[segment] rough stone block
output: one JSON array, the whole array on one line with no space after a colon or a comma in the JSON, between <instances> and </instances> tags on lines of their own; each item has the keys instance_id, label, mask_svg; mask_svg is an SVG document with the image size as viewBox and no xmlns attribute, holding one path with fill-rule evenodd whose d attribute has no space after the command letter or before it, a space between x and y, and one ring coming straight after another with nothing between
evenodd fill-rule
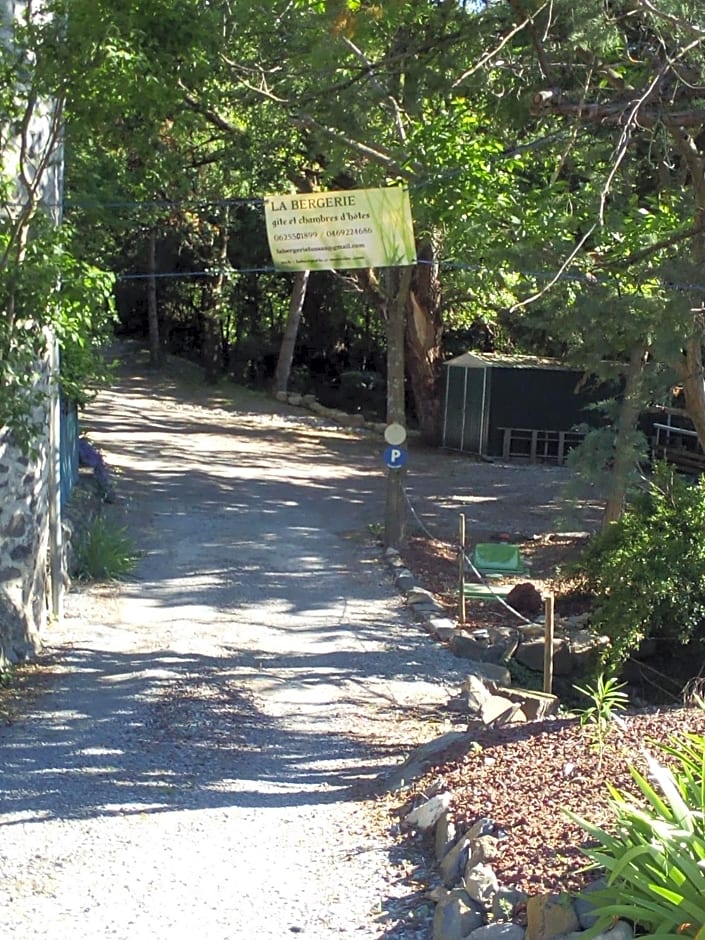
<instances>
[{"instance_id":1,"label":"rough stone block","mask_svg":"<svg viewBox=\"0 0 705 940\"><path fill-rule=\"evenodd\" d=\"M404 823L411 828L422 831L426 831L435 826L441 816L445 813L449 806L451 797L449 793L446 792L432 797L428 800L413 810L404 817Z\"/></svg>"},{"instance_id":2,"label":"rough stone block","mask_svg":"<svg viewBox=\"0 0 705 940\"><path fill-rule=\"evenodd\" d=\"M486 680L491 681L504 688L511 687L511 674L508 668L504 665L471 660L466 663L465 667L470 675Z\"/></svg>"},{"instance_id":3,"label":"rough stone block","mask_svg":"<svg viewBox=\"0 0 705 940\"><path fill-rule=\"evenodd\" d=\"M544 666L544 653L545 643L544 639L534 638L520 643L514 657L518 663L535 672L542 673ZM570 675L572 671L572 658L568 648L567 641L563 638L555 638L553 642L553 670L555 675Z\"/></svg>"},{"instance_id":4,"label":"rough stone block","mask_svg":"<svg viewBox=\"0 0 705 940\"><path fill-rule=\"evenodd\" d=\"M574 907L580 923L581 929L586 930L592 928L598 919L595 913L595 902L591 899L590 895L605 888L606 882L604 878L600 878L581 891L574 899Z\"/></svg>"},{"instance_id":5,"label":"rough stone block","mask_svg":"<svg viewBox=\"0 0 705 940\"><path fill-rule=\"evenodd\" d=\"M433 925L433 940L463 940L472 931L484 923L484 913L480 907L473 902L462 888L456 888L440 898L435 909Z\"/></svg>"},{"instance_id":6,"label":"rough stone block","mask_svg":"<svg viewBox=\"0 0 705 940\"><path fill-rule=\"evenodd\" d=\"M468 934L465 940L523 940L525 933L524 928L517 924L513 923L492 923L477 928Z\"/></svg>"},{"instance_id":7,"label":"rough stone block","mask_svg":"<svg viewBox=\"0 0 705 940\"><path fill-rule=\"evenodd\" d=\"M519 705L527 721L539 720L557 713L560 702L557 696L547 693L520 688L497 690L502 696Z\"/></svg>"},{"instance_id":8,"label":"rough stone block","mask_svg":"<svg viewBox=\"0 0 705 940\"><path fill-rule=\"evenodd\" d=\"M442 860L440 866L443 883L448 887L452 887L458 883L466 866L469 855L472 840L468 834L459 839L457 843L451 847Z\"/></svg>"},{"instance_id":9,"label":"rough stone block","mask_svg":"<svg viewBox=\"0 0 705 940\"><path fill-rule=\"evenodd\" d=\"M570 896L564 893L562 894L541 894L530 897L527 901L527 921L526 940L549 940L579 930L580 926L578 918Z\"/></svg>"},{"instance_id":10,"label":"rough stone block","mask_svg":"<svg viewBox=\"0 0 705 940\"><path fill-rule=\"evenodd\" d=\"M452 847L455 842L456 836L456 828L454 823L451 819L449 814L446 810L438 819L434 833L434 840L436 859L440 863Z\"/></svg>"},{"instance_id":11,"label":"rough stone block","mask_svg":"<svg viewBox=\"0 0 705 940\"><path fill-rule=\"evenodd\" d=\"M482 721L487 725L493 724L500 725L525 721L520 705L503 696L494 695L490 695L488 699L483 703L480 714Z\"/></svg>"},{"instance_id":12,"label":"rough stone block","mask_svg":"<svg viewBox=\"0 0 705 940\"><path fill-rule=\"evenodd\" d=\"M450 619L441 617L433 617L430 621L431 628L438 639L445 642L450 640L455 634L457 632L454 624Z\"/></svg>"},{"instance_id":13,"label":"rough stone block","mask_svg":"<svg viewBox=\"0 0 705 940\"><path fill-rule=\"evenodd\" d=\"M486 911L491 909L492 899L499 889L497 877L492 867L484 863L474 864L468 863L465 873L463 883L468 896Z\"/></svg>"}]
</instances>

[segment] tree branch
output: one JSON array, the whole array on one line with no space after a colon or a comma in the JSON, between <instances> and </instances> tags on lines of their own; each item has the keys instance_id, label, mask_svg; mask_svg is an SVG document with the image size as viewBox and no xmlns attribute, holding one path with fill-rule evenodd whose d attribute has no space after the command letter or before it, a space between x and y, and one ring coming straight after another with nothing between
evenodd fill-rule
<instances>
[{"instance_id":1,"label":"tree branch","mask_svg":"<svg viewBox=\"0 0 705 940\"><path fill-rule=\"evenodd\" d=\"M687 229L677 232L658 241L623 258L596 264L594 268L603 270L628 267L643 260L656 253L705 232L705 224L701 225L692 225Z\"/></svg>"},{"instance_id":2,"label":"tree branch","mask_svg":"<svg viewBox=\"0 0 705 940\"><path fill-rule=\"evenodd\" d=\"M415 180L419 174L423 172L423 168L420 164L412 163L412 170L407 169L400 164L392 153L385 148L375 147L350 137L344 133L333 128L327 127L317 121L309 115L305 114L291 117L291 122L296 126L321 132L330 139L342 144L369 158L409 181Z\"/></svg>"}]
</instances>

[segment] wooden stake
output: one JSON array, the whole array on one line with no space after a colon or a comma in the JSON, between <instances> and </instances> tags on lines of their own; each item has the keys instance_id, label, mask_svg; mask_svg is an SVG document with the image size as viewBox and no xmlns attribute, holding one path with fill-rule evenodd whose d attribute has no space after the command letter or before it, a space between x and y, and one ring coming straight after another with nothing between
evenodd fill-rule
<instances>
[{"instance_id":1,"label":"wooden stake","mask_svg":"<svg viewBox=\"0 0 705 940\"><path fill-rule=\"evenodd\" d=\"M552 692L553 672L553 651L554 629L554 594L550 591L545 597L545 626L544 649L544 676L543 691L550 694Z\"/></svg>"},{"instance_id":2,"label":"wooden stake","mask_svg":"<svg viewBox=\"0 0 705 940\"><path fill-rule=\"evenodd\" d=\"M461 513L459 519L459 551L458 555L459 561L459 620L461 625L465 624L466 620L465 578L465 559L466 537L466 520L465 515Z\"/></svg>"}]
</instances>

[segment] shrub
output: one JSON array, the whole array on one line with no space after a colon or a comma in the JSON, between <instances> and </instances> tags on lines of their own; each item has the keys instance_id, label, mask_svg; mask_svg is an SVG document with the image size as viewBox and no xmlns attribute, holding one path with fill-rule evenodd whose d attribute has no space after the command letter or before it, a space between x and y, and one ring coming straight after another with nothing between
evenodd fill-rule
<instances>
[{"instance_id":1,"label":"shrub","mask_svg":"<svg viewBox=\"0 0 705 940\"><path fill-rule=\"evenodd\" d=\"M594 632L611 638L604 658L613 667L619 665L647 637L661 637L683 645L705 637L705 478L693 484L678 476L670 465L657 465L648 489L636 496L620 519L612 523L592 541L585 553L568 574L577 578L579 588L593 592L596 598L590 625Z\"/></svg>"},{"instance_id":2,"label":"shrub","mask_svg":"<svg viewBox=\"0 0 705 940\"><path fill-rule=\"evenodd\" d=\"M98 514L88 525L79 532L74 548L74 576L82 580L119 580L125 577L134 567L137 557L132 544L124 528L118 527L102 514Z\"/></svg>"},{"instance_id":3,"label":"shrub","mask_svg":"<svg viewBox=\"0 0 705 940\"><path fill-rule=\"evenodd\" d=\"M662 748L672 759L673 769L669 769L647 754L649 779L631 767L631 773L641 796L636 800L610 786L616 823L613 831L606 831L568 812L598 844L584 850L594 865L606 871L607 887L590 895L598 920L590 934L595 934L618 918L632 921L646 937L704 937L705 930L705 736L684 733Z\"/></svg>"}]
</instances>

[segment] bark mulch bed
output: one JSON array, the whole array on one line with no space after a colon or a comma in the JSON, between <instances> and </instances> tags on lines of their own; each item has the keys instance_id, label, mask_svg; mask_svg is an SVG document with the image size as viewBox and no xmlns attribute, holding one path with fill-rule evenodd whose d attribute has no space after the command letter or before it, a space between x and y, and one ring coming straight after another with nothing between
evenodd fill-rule
<instances>
[{"instance_id":1,"label":"bark mulch bed","mask_svg":"<svg viewBox=\"0 0 705 940\"><path fill-rule=\"evenodd\" d=\"M453 754L416 784L402 813L431 793L449 791L452 797L450 812L461 832L480 817L488 817L507 837L500 840L501 852L492 865L501 884L533 894L563 890L578 890L595 876L585 871L586 859L581 850L589 843L585 832L562 812L567 808L598 826L609 825L613 817L606 782L610 782L620 790L637 793L628 767L645 771L644 749L663 760L659 747L677 733L692 732L705 735L705 712L698 707L685 707L675 694L670 705L626 710L610 727L603 751L598 750L593 730L573 716L496 729L482 728L476 733L476 745L463 755ZM454 548L421 536L412 536L401 554L405 564L417 575L419 582L437 597L452 619L457 615L457 561ZM557 569L576 556L585 540L575 536L546 535L520 546L532 563L531 581L541 589L552 585ZM469 606L467 630L507 622L508 614L498 605L475 603ZM569 607L574 601L559 594L556 605Z\"/></svg>"}]
</instances>

